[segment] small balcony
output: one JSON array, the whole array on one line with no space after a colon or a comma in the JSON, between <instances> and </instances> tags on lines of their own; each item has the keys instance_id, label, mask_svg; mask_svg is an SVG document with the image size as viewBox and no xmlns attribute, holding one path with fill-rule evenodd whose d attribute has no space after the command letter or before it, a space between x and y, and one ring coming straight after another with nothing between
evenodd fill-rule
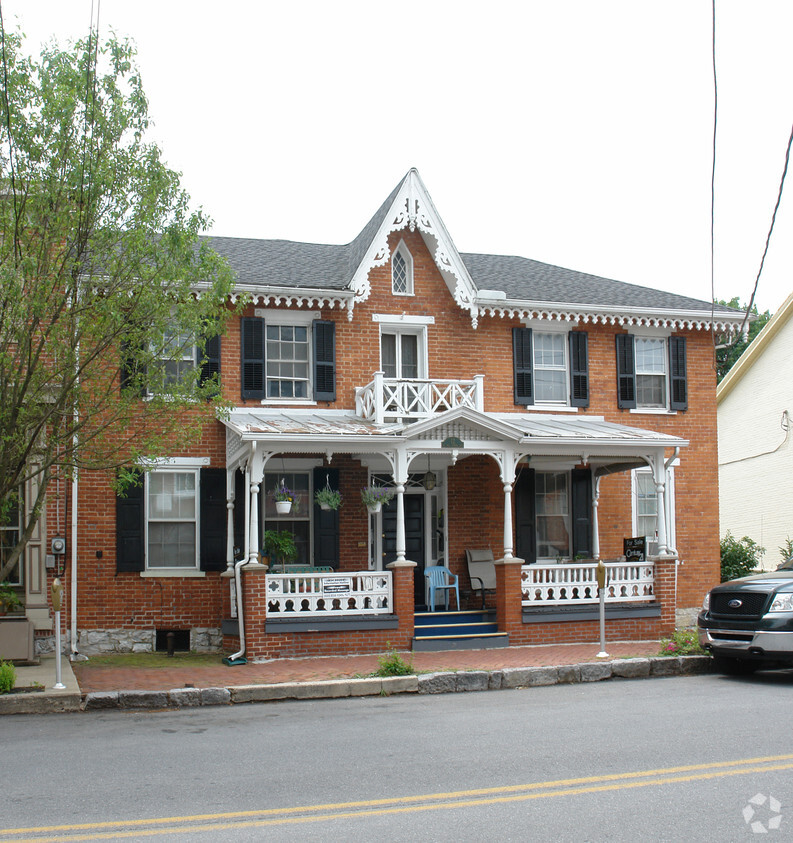
<instances>
[{"instance_id":1,"label":"small balcony","mask_svg":"<svg viewBox=\"0 0 793 843\"><path fill-rule=\"evenodd\" d=\"M483 375L477 375L471 380L406 379L386 378L383 372L375 372L373 381L365 386L356 388L356 415L379 424L422 420L439 413L460 407L466 407L480 411L484 410Z\"/></svg>"}]
</instances>

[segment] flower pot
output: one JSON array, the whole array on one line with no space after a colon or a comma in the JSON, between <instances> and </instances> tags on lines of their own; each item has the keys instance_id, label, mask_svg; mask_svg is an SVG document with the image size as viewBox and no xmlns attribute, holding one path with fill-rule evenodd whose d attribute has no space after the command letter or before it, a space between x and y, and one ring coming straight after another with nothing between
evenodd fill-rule
<instances>
[{"instance_id":1,"label":"flower pot","mask_svg":"<svg viewBox=\"0 0 793 843\"><path fill-rule=\"evenodd\" d=\"M292 501L276 501L275 503L277 512L279 515L283 515L291 513Z\"/></svg>"},{"instance_id":2,"label":"flower pot","mask_svg":"<svg viewBox=\"0 0 793 843\"><path fill-rule=\"evenodd\" d=\"M368 505L367 507L369 514L378 514L381 510L381 503L377 503L372 505Z\"/></svg>"},{"instance_id":3,"label":"flower pot","mask_svg":"<svg viewBox=\"0 0 793 843\"><path fill-rule=\"evenodd\" d=\"M325 511L329 511L333 508L327 503L321 503L320 505L320 509Z\"/></svg>"}]
</instances>

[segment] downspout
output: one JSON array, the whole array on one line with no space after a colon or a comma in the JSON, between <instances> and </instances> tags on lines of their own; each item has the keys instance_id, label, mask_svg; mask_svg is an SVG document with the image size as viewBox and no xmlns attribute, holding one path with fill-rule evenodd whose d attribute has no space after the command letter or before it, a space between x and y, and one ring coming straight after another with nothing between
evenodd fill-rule
<instances>
[{"instance_id":1,"label":"downspout","mask_svg":"<svg viewBox=\"0 0 793 843\"><path fill-rule=\"evenodd\" d=\"M71 624L70 640L71 652L71 660L82 660L86 657L80 657L77 648L77 546L78 524L77 512L78 504L78 472L76 468L72 481L72 487L71 491L72 499L71 534L71 577L70 602Z\"/></svg>"},{"instance_id":2,"label":"downspout","mask_svg":"<svg viewBox=\"0 0 793 843\"><path fill-rule=\"evenodd\" d=\"M249 528L250 520L250 469L256 450L257 444L254 440L251 444L251 452L245 471L245 487L246 491L245 500L245 543L244 552L241 559L234 564L234 576L235 584L238 626L240 641L240 647L239 651L224 659L224 663L230 666L247 663L244 657L246 649L241 571L241 567L247 563L250 549L250 532Z\"/></svg>"}]
</instances>

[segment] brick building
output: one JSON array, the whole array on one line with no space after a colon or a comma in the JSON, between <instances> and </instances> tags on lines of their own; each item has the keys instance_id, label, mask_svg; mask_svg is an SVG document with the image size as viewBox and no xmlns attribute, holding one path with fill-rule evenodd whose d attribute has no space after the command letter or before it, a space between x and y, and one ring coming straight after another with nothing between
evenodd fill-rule
<instances>
[{"instance_id":1,"label":"brick building","mask_svg":"<svg viewBox=\"0 0 793 843\"><path fill-rule=\"evenodd\" d=\"M352 243L342 246L219 237L211 242L237 272L236 290L249 303L206 354L234 408L229 415L208 424L199 443L156 464L125 497L115 499L110 478L99 473L78 480L76 529L68 537L63 576L73 609L64 622L77 651L162 647L169 630L184 647L223 647L238 658L373 651L414 646L414 611L427 603L424 569L445 564L458 579L464 609L482 601L470 593L465 551L490 549L496 561L497 588L485 596L503 641L519 644L597 639L595 560L608 560L607 621L611 639L654 636L672 630L677 610L696 606L719 573L715 376L711 330L733 330L742 317L728 308L518 258L458 253L416 170L410 170ZM260 564L265 534L279 529L293 533L297 555L286 568ZM30 580L29 615L43 632L48 624L43 554ZM379 512L368 512L359 492L365 486L386 486L394 496ZM624 538L647 536L646 561L623 560ZM313 497L320 488L341 492L341 508L322 510ZM279 514L275 493L289 489L292 508Z\"/></svg>"}]
</instances>

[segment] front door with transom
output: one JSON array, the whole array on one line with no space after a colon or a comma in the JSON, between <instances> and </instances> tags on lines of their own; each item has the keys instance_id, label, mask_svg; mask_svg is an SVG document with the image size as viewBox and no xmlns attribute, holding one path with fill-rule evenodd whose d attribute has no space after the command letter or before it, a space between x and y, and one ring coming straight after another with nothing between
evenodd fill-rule
<instances>
[{"instance_id":1,"label":"front door with transom","mask_svg":"<svg viewBox=\"0 0 793 843\"><path fill-rule=\"evenodd\" d=\"M423 494L404 494L406 559L417 563L414 572L414 597L416 605L423 605L425 601L424 570L425 566L425 534L424 515L425 511ZM396 559L396 522L397 506L395 498L382 508L382 556L383 568Z\"/></svg>"}]
</instances>

